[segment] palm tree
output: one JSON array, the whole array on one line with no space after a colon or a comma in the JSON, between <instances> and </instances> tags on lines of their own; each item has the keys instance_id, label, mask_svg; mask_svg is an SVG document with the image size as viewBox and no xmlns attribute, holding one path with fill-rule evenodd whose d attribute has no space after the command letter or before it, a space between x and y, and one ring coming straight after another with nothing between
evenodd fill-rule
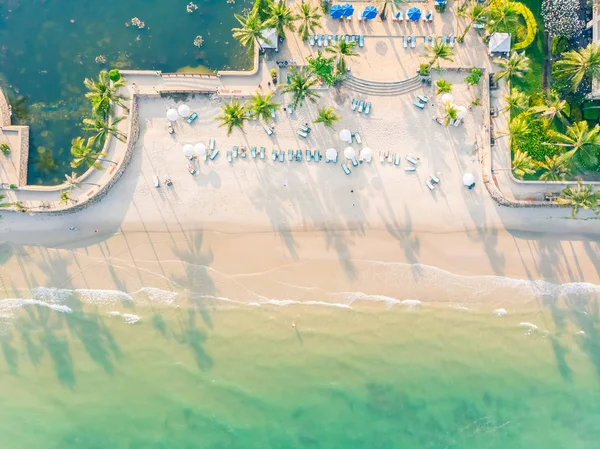
<instances>
[{"instance_id":1,"label":"palm tree","mask_svg":"<svg viewBox=\"0 0 600 449\"><path fill-rule=\"evenodd\" d=\"M309 34L314 34L316 28L320 28L320 20L322 16L317 6L311 6L307 3L302 3L299 8L299 13L298 18L301 22L298 28L302 40L308 39Z\"/></svg>"},{"instance_id":2,"label":"palm tree","mask_svg":"<svg viewBox=\"0 0 600 449\"><path fill-rule=\"evenodd\" d=\"M497 81L504 78L511 81L513 77L522 78L530 69L529 65L530 59L526 56L524 52L519 53L513 51L508 59L502 58L494 58L494 62L500 66L502 69L494 74L494 80Z\"/></svg>"},{"instance_id":3,"label":"palm tree","mask_svg":"<svg viewBox=\"0 0 600 449\"><path fill-rule=\"evenodd\" d=\"M265 28L276 28L279 37L285 37L285 30L295 31L296 29L294 22L299 17L293 13L292 9L288 7L286 1L279 0L277 4L271 4L269 13L270 17L264 22Z\"/></svg>"},{"instance_id":4,"label":"palm tree","mask_svg":"<svg viewBox=\"0 0 600 449\"><path fill-rule=\"evenodd\" d=\"M507 105L503 108L502 112L510 112L513 116L527 109L529 102L529 97L523 92L517 88L512 88L509 95L504 95L504 99Z\"/></svg>"},{"instance_id":5,"label":"palm tree","mask_svg":"<svg viewBox=\"0 0 600 449\"><path fill-rule=\"evenodd\" d=\"M92 183L86 182L80 182L79 180L79 176L76 172L72 172L71 175L67 174L65 174L65 183L71 187L69 188L74 188L79 187L83 184L87 184L97 186L99 186L99 184Z\"/></svg>"},{"instance_id":6,"label":"palm tree","mask_svg":"<svg viewBox=\"0 0 600 449\"><path fill-rule=\"evenodd\" d=\"M458 110L455 105L449 103L444 106L445 115L446 113L444 120L444 126L448 126L450 122L456 120L458 117Z\"/></svg>"},{"instance_id":7,"label":"palm tree","mask_svg":"<svg viewBox=\"0 0 600 449\"><path fill-rule=\"evenodd\" d=\"M445 93L450 93L452 89L452 83L449 82L443 79L439 79L436 83L437 88L436 95L439 95Z\"/></svg>"},{"instance_id":8,"label":"palm tree","mask_svg":"<svg viewBox=\"0 0 600 449\"><path fill-rule=\"evenodd\" d=\"M249 47L252 51L255 41L259 46L262 51L263 49L260 40L268 44L273 44L262 36L262 31L266 28L264 23L261 22L259 16L255 11L244 16L237 14L233 15L242 27L232 28L233 37L239 41L244 47Z\"/></svg>"},{"instance_id":9,"label":"palm tree","mask_svg":"<svg viewBox=\"0 0 600 449\"><path fill-rule=\"evenodd\" d=\"M79 137L72 140L71 152L73 159L70 165L74 168L77 168L84 165L88 168L92 167L98 170L104 170L104 168L98 161L99 156L105 156L105 153L100 152L93 149L93 143L89 138L86 143L85 138Z\"/></svg>"},{"instance_id":10,"label":"palm tree","mask_svg":"<svg viewBox=\"0 0 600 449\"><path fill-rule=\"evenodd\" d=\"M337 43L332 46L326 47L326 51L333 54L337 56L338 59L337 68L340 73L346 73L346 63L345 58L350 57L359 56L354 50L357 44L352 41L346 42L345 39L339 39Z\"/></svg>"},{"instance_id":11,"label":"palm tree","mask_svg":"<svg viewBox=\"0 0 600 449\"><path fill-rule=\"evenodd\" d=\"M562 100L555 91L552 91L544 97L544 105L535 106L529 109L529 114L535 115L552 122L557 118L564 126L568 126L568 118L570 115L570 106L567 100Z\"/></svg>"},{"instance_id":12,"label":"palm tree","mask_svg":"<svg viewBox=\"0 0 600 449\"><path fill-rule=\"evenodd\" d=\"M387 15L387 11L388 5L392 10L392 14L396 10L400 8L401 4L409 0L375 0L374 4L380 12L380 20L386 20Z\"/></svg>"},{"instance_id":13,"label":"palm tree","mask_svg":"<svg viewBox=\"0 0 600 449\"><path fill-rule=\"evenodd\" d=\"M511 142L520 145L526 144L531 134L531 130L529 120L524 114L520 114L512 119L509 123L508 131L499 132L502 134L508 136L511 140Z\"/></svg>"},{"instance_id":14,"label":"palm tree","mask_svg":"<svg viewBox=\"0 0 600 449\"><path fill-rule=\"evenodd\" d=\"M567 154L570 157L578 157L585 165L597 165L600 148L600 125L596 124L593 128L590 129L587 121L583 120L568 126L565 133L562 133L552 130L547 131L553 140L552 145L570 148Z\"/></svg>"},{"instance_id":15,"label":"palm tree","mask_svg":"<svg viewBox=\"0 0 600 449\"><path fill-rule=\"evenodd\" d=\"M512 169L514 174L517 178L522 179L527 174L531 174L535 173L535 164L531 157L526 151L516 150L513 155L512 162Z\"/></svg>"},{"instance_id":16,"label":"palm tree","mask_svg":"<svg viewBox=\"0 0 600 449\"><path fill-rule=\"evenodd\" d=\"M576 188L569 186L562 191L561 196L565 203L572 205L572 217L575 218L580 208L598 212L598 201L600 197L598 193L593 191L592 185L583 185L581 179L578 179Z\"/></svg>"},{"instance_id":17,"label":"palm tree","mask_svg":"<svg viewBox=\"0 0 600 449\"><path fill-rule=\"evenodd\" d=\"M426 52L425 56L431 58L429 63L429 67L433 67L433 66L439 59L443 60L452 61L455 55L455 53L450 44L445 44L441 38L437 37L434 41L432 46L426 48Z\"/></svg>"},{"instance_id":18,"label":"palm tree","mask_svg":"<svg viewBox=\"0 0 600 449\"><path fill-rule=\"evenodd\" d=\"M335 113L333 107L327 107L329 108L321 107L319 110L317 119L314 120L313 123L322 123L326 126L333 129L333 123L340 120L342 118Z\"/></svg>"},{"instance_id":19,"label":"palm tree","mask_svg":"<svg viewBox=\"0 0 600 449\"><path fill-rule=\"evenodd\" d=\"M120 131L116 125L126 118L123 116L110 120L109 118L97 117L91 119L87 118L84 118L83 122L85 126L82 128L86 131L91 131L96 134L91 139L92 144L98 144L99 147L102 147L108 135L112 135L124 143L126 138L125 134Z\"/></svg>"},{"instance_id":20,"label":"palm tree","mask_svg":"<svg viewBox=\"0 0 600 449\"><path fill-rule=\"evenodd\" d=\"M291 93L293 96L292 101L292 105L294 109L301 105L306 98L313 103L320 97L318 93L313 90L314 87L319 81L309 72L307 68L303 67L302 69L293 68L290 76L290 80L289 84L283 86L282 91L284 93Z\"/></svg>"},{"instance_id":21,"label":"palm tree","mask_svg":"<svg viewBox=\"0 0 600 449\"><path fill-rule=\"evenodd\" d=\"M59 204L68 204L71 199L70 194L70 190L64 190L66 191L62 191L60 195L60 200Z\"/></svg>"},{"instance_id":22,"label":"palm tree","mask_svg":"<svg viewBox=\"0 0 600 449\"><path fill-rule=\"evenodd\" d=\"M280 103L273 101L273 92L269 92L263 96L258 90L253 96L248 109L253 112L254 116L261 118L266 122L271 118L273 110L277 111L280 107Z\"/></svg>"},{"instance_id":23,"label":"palm tree","mask_svg":"<svg viewBox=\"0 0 600 449\"><path fill-rule=\"evenodd\" d=\"M111 104L117 104L122 107L126 107L125 102L128 98L124 95L118 94L117 91L121 88L125 87L125 80L122 78L116 81L111 81L107 70L103 70L99 73L97 81L87 78L84 80L84 84L88 90L86 97L91 100L93 113L100 117L107 117Z\"/></svg>"},{"instance_id":24,"label":"palm tree","mask_svg":"<svg viewBox=\"0 0 600 449\"><path fill-rule=\"evenodd\" d=\"M246 107L237 100L232 100L232 101L221 106L222 114L214 118L222 122L218 127L227 126L227 134L230 135L234 127L238 127L243 131L244 120L246 120L246 114L247 110Z\"/></svg>"},{"instance_id":25,"label":"palm tree","mask_svg":"<svg viewBox=\"0 0 600 449\"><path fill-rule=\"evenodd\" d=\"M569 175L571 171L570 159L564 155L555 154L551 157L546 155L544 161L535 163L537 168L543 171L539 179L545 181L564 181Z\"/></svg>"},{"instance_id":26,"label":"palm tree","mask_svg":"<svg viewBox=\"0 0 600 449\"><path fill-rule=\"evenodd\" d=\"M481 23L485 20L484 18L487 13L487 7L480 3L476 0L471 0L468 6L470 7L461 8L457 11L457 15L464 18L468 20L467 24L464 29L460 36L457 38L459 41L463 41L466 34L475 23Z\"/></svg>"},{"instance_id":27,"label":"palm tree","mask_svg":"<svg viewBox=\"0 0 600 449\"><path fill-rule=\"evenodd\" d=\"M488 11L489 19L487 23L490 34L492 34L498 30L515 34L515 32L520 23L520 14L513 4L512 0L491 0Z\"/></svg>"},{"instance_id":28,"label":"palm tree","mask_svg":"<svg viewBox=\"0 0 600 449\"><path fill-rule=\"evenodd\" d=\"M582 82L587 79L591 80L600 78L600 46L595 42L591 42L587 47L573 50L563 53L562 58L554 63L556 77L571 84L573 92L577 91Z\"/></svg>"},{"instance_id":29,"label":"palm tree","mask_svg":"<svg viewBox=\"0 0 600 449\"><path fill-rule=\"evenodd\" d=\"M341 74L335 72L335 68L334 57L327 58L323 56L321 51L319 49L316 57L312 56L308 56L307 59L308 66L309 71L319 78L328 85L331 86L341 79Z\"/></svg>"}]
</instances>

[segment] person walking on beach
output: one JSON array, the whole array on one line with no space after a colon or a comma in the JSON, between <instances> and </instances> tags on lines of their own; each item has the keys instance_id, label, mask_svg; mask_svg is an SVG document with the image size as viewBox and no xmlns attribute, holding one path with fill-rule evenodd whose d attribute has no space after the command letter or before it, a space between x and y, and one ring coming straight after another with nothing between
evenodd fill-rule
<instances>
[{"instance_id":1,"label":"person walking on beach","mask_svg":"<svg viewBox=\"0 0 600 449\"><path fill-rule=\"evenodd\" d=\"M71 229L69 230L73 231L77 231L77 228L73 226L69 228Z\"/></svg>"}]
</instances>

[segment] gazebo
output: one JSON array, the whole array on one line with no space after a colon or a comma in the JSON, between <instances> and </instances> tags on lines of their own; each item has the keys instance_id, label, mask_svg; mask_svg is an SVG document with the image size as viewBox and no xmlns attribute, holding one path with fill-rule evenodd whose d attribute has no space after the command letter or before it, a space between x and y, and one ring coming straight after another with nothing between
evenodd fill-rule
<instances>
[{"instance_id":1,"label":"gazebo","mask_svg":"<svg viewBox=\"0 0 600 449\"><path fill-rule=\"evenodd\" d=\"M508 57L510 53L511 47L511 35L508 33L493 33L490 37L488 48L489 55L493 57L497 56L504 57Z\"/></svg>"},{"instance_id":2,"label":"gazebo","mask_svg":"<svg viewBox=\"0 0 600 449\"><path fill-rule=\"evenodd\" d=\"M260 45L263 49L273 49L278 52L278 36L276 28L267 28L262 31L262 38L259 39Z\"/></svg>"}]
</instances>

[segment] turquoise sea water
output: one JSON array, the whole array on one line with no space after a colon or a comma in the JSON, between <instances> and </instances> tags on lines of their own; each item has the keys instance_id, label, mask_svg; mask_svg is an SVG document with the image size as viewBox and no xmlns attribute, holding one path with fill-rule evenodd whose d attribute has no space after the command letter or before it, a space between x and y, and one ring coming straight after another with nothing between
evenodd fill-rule
<instances>
[{"instance_id":1,"label":"turquoise sea water","mask_svg":"<svg viewBox=\"0 0 600 449\"><path fill-rule=\"evenodd\" d=\"M194 13L186 13L186 6L190 0L106 0L99 2L88 0L0 0L0 84L12 103L16 123L31 125L31 151L28 182L34 184L56 184L64 181L64 173L70 173L70 141L81 134L81 118L89 112L89 106L83 97L84 91L83 79L95 76L102 68L153 69L172 72L184 67L208 67L212 69L244 69L249 67L250 59L246 51L231 36L231 28L237 24L232 14L252 5L249 0L239 0L230 4L223 0L193 0L198 7ZM135 16L145 23L144 29L126 25ZM200 49L194 46L194 38L199 35L203 37L204 43ZM55 168L49 169L47 153L51 154L56 164ZM97 64L94 59L101 55L105 57L106 64Z\"/></svg>"},{"instance_id":2,"label":"turquoise sea water","mask_svg":"<svg viewBox=\"0 0 600 449\"><path fill-rule=\"evenodd\" d=\"M577 286L556 300L547 294L543 308L509 307L506 317L482 303L473 308L451 307L441 298L435 303L401 302L374 296L347 303L306 305L275 300L245 305L222 297L218 302L204 297L148 289L128 295L122 292L40 290L26 303L8 299L1 301L2 320L0 382L0 447L16 449L67 448L384 448L547 449L596 447L600 437L600 336L595 288Z\"/></svg>"}]
</instances>

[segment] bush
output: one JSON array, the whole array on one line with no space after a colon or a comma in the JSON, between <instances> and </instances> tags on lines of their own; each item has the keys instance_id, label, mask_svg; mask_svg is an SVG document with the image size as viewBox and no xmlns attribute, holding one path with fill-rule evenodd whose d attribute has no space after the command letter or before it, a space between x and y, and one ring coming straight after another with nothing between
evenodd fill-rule
<instances>
[{"instance_id":1,"label":"bush","mask_svg":"<svg viewBox=\"0 0 600 449\"><path fill-rule=\"evenodd\" d=\"M419 65L419 75L424 76L428 76L430 73L430 66L427 64L423 64L425 63Z\"/></svg>"},{"instance_id":2,"label":"bush","mask_svg":"<svg viewBox=\"0 0 600 449\"><path fill-rule=\"evenodd\" d=\"M121 75L119 70L117 69L113 69L109 71L109 78L113 81L115 82L120 80L121 79Z\"/></svg>"},{"instance_id":3,"label":"bush","mask_svg":"<svg viewBox=\"0 0 600 449\"><path fill-rule=\"evenodd\" d=\"M9 188L15 190L13 189L17 189L17 186L15 184L11 184L10 183Z\"/></svg>"},{"instance_id":4,"label":"bush","mask_svg":"<svg viewBox=\"0 0 600 449\"><path fill-rule=\"evenodd\" d=\"M9 154L11 151L10 147L7 143L4 143L0 144L0 151L5 154Z\"/></svg>"},{"instance_id":5,"label":"bush","mask_svg":"<svg viewBox=\"0 0 600 449\"><path fill-rule=\"evenodd\" d=\"M526 7L523 3L515 2L510 2L510 4L524 19L526 24L527 30L526 37L522 41L518 42L513 46L513 50L521 50L526 48L530 46L534 41L536 37L537 31L537 22L533 14L530 9Z\"/></svg>"},{"instance_id":6,"label":"bush","mask_svg":"<svg viewBox=\"0 0 600 449\"><path fill-rule=\"evenodd\" d=\"M273 80L277 79L277 69L273 68L270 71L270 75Z\"/></svg>"},{"instance_id":7,"label":"bush","mask_svg":"<svg viewBox=\"0 0 600 449\"><path fill-rule=\"evenodd\" d=\"M329 14L330 4L329 0L321 0L321 7L324 14Z\"/></svg>"},{"instance_id":8,"label":"bush","mask_svg":"<svg viewBox=\"0 0 600 449\"><path fill-rule=\"evenodd\" d=\"M469 74L465 77L464 81L469 85L472 86L478 84L480 80L483 75L483 71L480 69L475 67L469 70Z\"/></svg>"},{"instance_id":9,"label":"bush","mask_svg":"<svg viewBox=\"0 0 600 449\"><path fill-rule=\"evenodd\" d=\"M544 161L545 157L555 154L556 150L554 146L548 145L543 145L544 142L548 142L549 140L546 129L542 121L531 120L529 126L531 133L527 143L521 144L514 143L511 150L515 151L519 150L523 152L527 152L535 161Z\"/></svg>"},{"instance_id":10,"label":"bush","mask_svg":"<svg viewBox=\"0 0 600 449\"><path fill-rule=\"evenodd\" d=\"M543 93L539 92L538 92L531 94L529 98L529 106L532 107L544 105L544 97Z\"/></svg>"}]
</instances>

